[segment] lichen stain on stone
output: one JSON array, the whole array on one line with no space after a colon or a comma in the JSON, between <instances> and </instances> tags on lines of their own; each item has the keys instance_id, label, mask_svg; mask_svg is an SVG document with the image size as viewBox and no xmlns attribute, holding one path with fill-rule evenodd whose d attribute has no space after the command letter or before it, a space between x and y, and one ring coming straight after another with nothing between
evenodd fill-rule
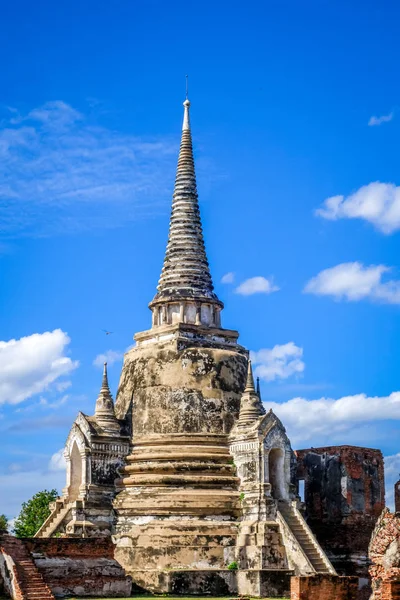
<instances>
[{"instance_id":1,"label":"lichen stain on stone","mask_svg":"<svg viewBox=\"0 0 400 600\"><path fill-rule=\"evenodd\" d=\"M245 355L235 350L199 347L193 346L183 347L178 351L176 342L172 341L161 346L151 345L133 349L126 355L117 396L116 411L119 418L124 417L133 397L133 434L140 435L152 433L191 432L218 433L230 431L238 414L241 393L244 387L247 359Z\"/></svg>"}]
</instances>

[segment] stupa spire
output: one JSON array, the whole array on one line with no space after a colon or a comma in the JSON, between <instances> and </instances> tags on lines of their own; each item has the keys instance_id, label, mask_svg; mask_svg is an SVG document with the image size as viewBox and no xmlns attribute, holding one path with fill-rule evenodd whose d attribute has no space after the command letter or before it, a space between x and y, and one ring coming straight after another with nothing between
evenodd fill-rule
<instances>
[{"instance_id":1,"label":"stupa spire","mask_svg":"<svg viewBox=\"0 0 400 600\"><path fill-rule=\"evenodd\" d=\"M194 300L200 303L205 302L217 305L219 311L223 306L214 292L214 288L205 249L199 206L195 170L190 123L190 102L187 97L183 104L184 110L181 141L174 188L168 241L163 265L158 285L158 291L150 306L153 311L156 306L162 304L168 304L182 300ZM156 320L156 324L165 324L165 320L161 322Z\"/></svg>"},{"instance_id":2,"label":"stupa spire","mask_svg":"<svg viewBox=\"0 0 400 600\"><path fill-rule=\"evenodd\" d=\"M242 396L238 423L239 427L250 425L257 420L260 416L265 414L265 410L258 394L255 388L251 362L249 359L248 364L248 368L246 386Z\"/></svg>"},{"instance_id":3,"label":"stupa spire","mask_svg":"<svg viewBox=\"0 0 400 600\"><path fill-rule=\"evenodd\" d=\"M107 366L107 362L104 362L103 369L102 385L101 387L100 394L105 394L111 397L111 392L109 387L108 378Z\"/></svg>"},{"instance_id":4,"label":"stupa spire","mask_svg":"<svg viewBox=\"0 0 400 600\"><path fill-rule=\"evenodd\" d=\"M251 360L249 358L248 363L247 376L245 389L244 392L255 392L254 379L253 375L252 368Z\"/></svg>"},{"instance_id":5,"label":"stupa spire","mask_svg":"<svg viewBox=\"0 0 400 600\"><path fill-rule=\"evenodd\" d=\"M108 381L107 364L105 361L103 369L102 385L96 403L95 416L98 423L106 430L110 429L113 431L119 431L119 425L115 415L114 404Z\"/></svg>"}]
</instances>

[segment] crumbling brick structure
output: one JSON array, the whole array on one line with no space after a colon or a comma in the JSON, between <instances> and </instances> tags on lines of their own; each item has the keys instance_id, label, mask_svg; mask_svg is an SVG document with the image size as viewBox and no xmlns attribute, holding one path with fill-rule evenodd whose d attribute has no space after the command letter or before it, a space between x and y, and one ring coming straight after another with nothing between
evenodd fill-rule
<instances>
[{"instance_id":1,"label":"crumbling brick structure","mask_svg":"<svg viewBox=\"0 0 400 600\"><path fill-rule=\"evenodd\" d=\"M380 450L351 446L331 446L333 447L314 448L296 451L298 463L297 478L305 481L305 513L308 524L339 574L344 575L356 575L361 578L368 578L368 547L372 532L385 504L383 455Z\"/></svg>"},{"instance_id":2,"label":"crumbling brick structure","mask_svg":"<svg viewBox=\"0 0 400 600\"><path fill-rule=\"evenodd\" d=\"M342 577L331 575L318 575L309 577L291 577L291 600L353 600L357 597L358 581L357 577Z\"/></svg>"},{"instance_id":3,"label":"crumbling brick structure","mask_svg":"<svg viewBox=\"0 0 400 600\"><path fill-rule=\"evenodd\" d=\"M371 562L370 571L373 595L370 600L398 600L400 597L400 513L392 513L386 508L377 522L372 536L369 548L369 558Z\"/></svg>"}]
</instances>

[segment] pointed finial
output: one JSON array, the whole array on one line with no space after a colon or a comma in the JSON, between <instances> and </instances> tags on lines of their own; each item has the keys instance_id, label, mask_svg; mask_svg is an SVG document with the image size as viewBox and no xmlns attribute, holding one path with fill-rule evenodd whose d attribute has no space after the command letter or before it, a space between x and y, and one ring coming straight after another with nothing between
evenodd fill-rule
<instances>
[{"instance_id":1,"label":"pointed finial","mask_svg":"<svg viewBox=\"0 0 400 600\"><path fill-rule=\"evenodd\" d=\"M103 371L102 384L101 388L100 393L106 393L111 394L109 387L108 379L107 366L107 362L104 362Z\"/></svg>"},{"instance_id":2,"label":"pointed finial","mask_svg":"<svg viewBox=\"0 0 400 600\"><path fill-rule=\"evenodd\" d=\"M261 378L257 377L256 392L260 399L261 399L260 384L260 379Z\"/></svg>"},{"instance_id":3,"label":"pointed finial","mask_svg":"<svg viewBox=\"0 0 400 600\"><path fill-rule=\"evenodd\" d=\"M184 76L186 77L186 92L185 99L188 100L188 75Z\"/></svg>"},{"instance_id":4,"label":"pointed finial","mask_svg":"<svg viewBox=\"0 0 400 600\"><path fill-rule=\"evenodd\" d=\"M114 409L114 405L108 381L107 364L105 361L103 369L102 385L96 403L95 416L98 424L111 435L117 435L120 431L120 427L115 415Z\"/></svg>"},{"instance_id":5,"label":"pointed finial","mask_svg":"<svg viewBox=\"0 0 400 600\"><path fill-rule=\"evenodd\" d=\"M183 120L182 131L190 131L190 123L189 112L190 102L187 97L186 98L183 104L184 108L184 116Z\"/></svg>"},{"instance_id":6,"label":"pointed finial","mask_svg":"<svg viewBox=\"0 0 400 600\"><path fill-rule=\"evenodd\" d=\"M251 360L249 359L248 363L247 378L246 383L245 392L255 392L254 381L252 369Z\"/></svg>"},{"instance_id":7,"label":"pointed finial","mask_svg":"<svg viewBox=\"0 0 400 600\"><path fill-rule=\"evenodd\" d=\"M260 416L265 414L265 410L255 389L254 384L254 380L252 370L251 359L248 363L247 380L245 389L242 395L239 415L238 424L239 427L247 427L248 425L252 426Z\"/></svg>"}]
</instances>

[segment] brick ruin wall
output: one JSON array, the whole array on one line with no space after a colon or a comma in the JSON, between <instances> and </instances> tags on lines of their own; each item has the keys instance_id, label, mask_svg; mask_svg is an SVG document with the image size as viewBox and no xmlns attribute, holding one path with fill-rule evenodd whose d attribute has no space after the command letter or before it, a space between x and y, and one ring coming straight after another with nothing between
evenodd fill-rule
<instances>
[{"instance_id":1,"label":"brick ruin wall","mask_svg":"<svg viewBox=\"0 0 400 600\"><path fill-rule=\"evenodd\" d=\"M124 570L114 558L114 546L111 539L107 538L87 539L49 538L31 538L23 540L38 569L55 596L87 596L106 597L117 596L126 597L131 595L131 579L125 576Z\"/></svg>"},{"instance_id":2,"label":"brick ruin wall","mask_svg":"<svg viewBox=\"0 0 400 600\"><path fill-rule=\"evenodd\" d=\"M319 575L307 577L291 577L291 591L290 600L355 600L357 596L358 584L358 577L341 577L329 575Z\"/></svg>"},{"instance_id":3,"label":"brick ruin wall","mask_svg":"<svg viewBox=\"0 0 400 600\"><path fill-rule=\"evenodd\" d=\"M368 598L370 593L368 546L376 523L385 505L384 472L384 461L380 450L351 446L329 446L331 447L313 448L295 451L297 459L297 480L304 480L304 504L306 520L339 575L358 576L360 589L358 599Z\"/></svg>"},{"instance_id":4,"label":"brick ruin wall","mask_svg":"<svg viewBox=\"0 0 400 600\"><path fill-rule=\"evenodd\" d=\"M387 508L382 514L376 525L370 544L369 551L369 557L371 561L370 571L373 595L371 600L400 600L400 513L391 513Z\"/></svg>"}]
</instances>

